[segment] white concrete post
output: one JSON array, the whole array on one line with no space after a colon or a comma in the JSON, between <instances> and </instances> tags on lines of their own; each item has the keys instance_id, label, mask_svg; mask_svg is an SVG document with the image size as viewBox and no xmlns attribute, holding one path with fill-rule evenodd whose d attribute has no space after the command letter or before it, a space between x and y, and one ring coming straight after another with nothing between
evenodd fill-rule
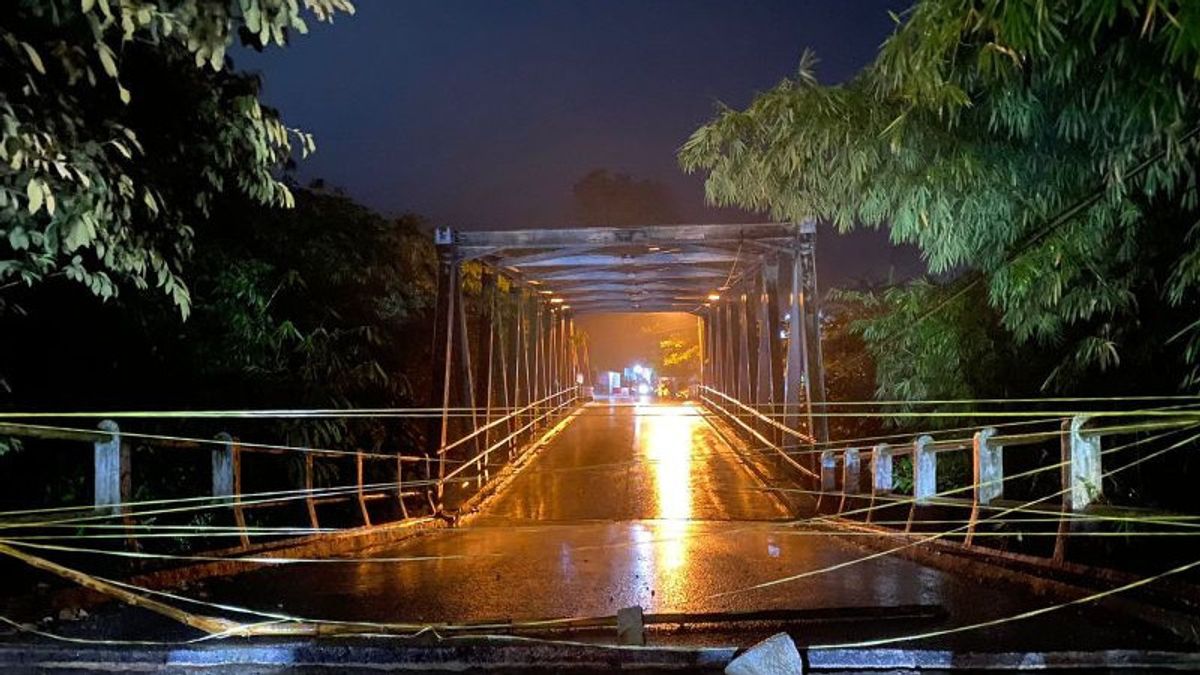
<instances>
[{"instance_id":1,"label":"white concrete post","mask_svg":"<svg viewBox=\"0 0 1200 675\"><path fill-rule=\"evenodd\" d=\"M234 493L234 458L233 439L228 433L222 432L216 435L216 439L219 443L212 451L211 457L212 465L212 496L224 498L232 497Z\"/></svg>"},{"instance_id":2,"label":"white concrete post","mask_svg":"<svg viewBox=\"0 0 1200 675\"><path fill-rule=\"evenodd\" d=\"M1069 483L1062 487L1067 490L1064 494L1064 506L1070 510L1079 511L1085 509L1102 496L1101 453L1101 438L1097 435L1084 435L1083 427L1087 420L1086 416L1074 416L1070 422L1066 442L1068 456L1063 458L1068 462L1069 476Z\"/></svg>"},{"instance_id":3,"label":"white concrete post","mask_svg":"<svg viewBox=\"0 0 1200 675\"><path fill-rule=\"evenodd\" d=\"M975 503L982 505L987 505L1003 497L1004 486L1003 455L1003 447L992 443L991 439L998 431L993 427L987 427L975 433L973 437L973 472Z\"/></svg>"},{"instance_id":4,"label":"white concrete post","mask_svg":"<svg viewBox=\"0 0 1200 675\"><path fill-rule=\"evenodd\" d=\"M893 488L893 460L890 446L886 444L878 444L873 448L872 465L872 494L886 494L891 492Z\"/></svg>"},{"instance_id":5,"label":"white concrete post","mask_svg":"<svg viewBox=\"0 0 1200 675\"><path fill-rule=\"evenodd\" d=\"M912 453L913 479L913 495L916 503L925 504L936 492L936 453L928 446L934 441L930 435L923 435L914 440Z\"/></svg>"},{"instance_id":6,"label":"white concrete post","mask_svg":"<svg viewBox=\"0 0 1200 675\"><path fill-rule=\"evenodd\" d=\"M856 448L848 448L844 451L843 458L843 492L847 494L855 494L859 493L860 479L860 451Z\"/></svg>"},{"instance_id":7,"label":"white concrete post","mask_svg":"<svg viewBox=\"0 0 1200 675\"><path fill-rule=\"evenodd\" d=\"M836 465L836 458L835 451L831 450L826 450L821 452L820 457L820 488L822 492L833 492L836 488L836 479L835 475Z\"/></svg>"},{"instance_id":8,"label":"white concrete post","mask_svg":"<svg viewBox=\"0 0 1200 675\"><path fill-rule=\"evenodd\" d=\"M105 440L94 441L94 506L98 509L116 510L121 504L129 499L131 484L129 450L122 442L117 423L110 420L104 420L97 425L100 430L109 434Z\"/></svg>"}]
</instances>

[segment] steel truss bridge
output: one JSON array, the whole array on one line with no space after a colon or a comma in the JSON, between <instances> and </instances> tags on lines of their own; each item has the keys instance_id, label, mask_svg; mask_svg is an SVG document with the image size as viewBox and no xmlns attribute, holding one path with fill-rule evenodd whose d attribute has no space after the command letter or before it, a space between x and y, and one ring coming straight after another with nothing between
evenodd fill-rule
<instances>
[{"instance_id":1,"label":"steel truss bridge","mask_svg":"<svg viewBox=\"0 0 1200 675\"><path fill-rule=\"evenodd\" d=\"M362 671L436 664L446 667L721 669L748 644L783 631L811 672L1054 668L1198 668L1197 516L1113 504L1105 492L1125 473L1194 451L1200 426L1195 400L1011 401L969 414L963 427L854 439L829 438L831 416L884 414L862 402L826 403L812 224L768 223L506 231L437 231L438 281L429 407L405 409L0 413L0 433L60 458L62 470L88 485L74 506L29 505L0 512L0 548L10 580L2 617L14 631L0 642L0 662L8 668L212 667L315 667ZM702 379L688 403L589 398L592 373L587 341L574 324L580 314L667 312L695 313L702 354ZM326 447L262 437L263 423L329 421L421 424L425 445L377 443L372 447ZM190 476L196 491L167 493L161 486Z\"/></svg>"}]
</instances>

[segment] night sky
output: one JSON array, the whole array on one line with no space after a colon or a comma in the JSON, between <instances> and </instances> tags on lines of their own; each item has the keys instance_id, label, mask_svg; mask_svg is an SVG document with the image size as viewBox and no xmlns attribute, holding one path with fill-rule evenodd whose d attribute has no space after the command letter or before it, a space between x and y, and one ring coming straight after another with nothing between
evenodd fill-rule
<instances>
[{"instance_id":1,"label":"night sky","mask_svg":"<svg viewBox=\"0 0 1200 675\"><path fill-rule=\"evenodd\" d=\"M805 46L816 50L822 81L844 81L869 61L893 25L887 9L900 10L908 4L900 0L721 1L701 0L550 0L544 1L356 0L357 15L317 26L286 49L238 53L235 65L264 74L267 101L281 109L288 123L315 133L319 151L300 167L301 179L320 177L383 213L417 212L436 222L466 229L568 226L572 219L572 185L592 168L605 168L668 184L684 216L694 222L745 220L748 216L705 208L700 176L686 176L678 169L674 152L694 129L712 117L717 101L740 107L793 71ZM842 285L863 278L886 278L892 266L903 277L920 268L912 251L892 249L882 234L821 238L822 285Z\"/></svg>"}]
</instances>

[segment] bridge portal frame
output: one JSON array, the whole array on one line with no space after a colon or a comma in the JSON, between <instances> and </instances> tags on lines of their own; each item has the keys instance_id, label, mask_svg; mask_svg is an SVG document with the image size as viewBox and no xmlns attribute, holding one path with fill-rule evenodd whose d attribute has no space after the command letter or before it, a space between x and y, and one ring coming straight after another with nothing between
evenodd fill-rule
<instances>
[{"instance_id":1,"label":"bridge portal frame","mask_svg":"<svg viewBox=\"0 0 1200 675\"><path fill-rule=\"evenodd\" d=\"M814 221L798 223L709 224L473 231L438 230L439 270L438 317L451 316L462 297L455 267L476 262L511 284L530 290L537 301L527 311L570 317L588 314L639 312L686 312L697 316L701 355L701 384L781 418L786 426L819 441L828 441L822 356L820 301L816 277L816 230ZM441 384L431 397L449 411L455 399L449 381L456 368L452 332L452 320L438 319L434 371ZM535 369L556 364L557 350L542 358L535 331L531 356ZM781 444L789 434L772 424L754 422L760 431ZM572 372L591 378L590 364ZM553 330L574 332L573 320ZM449 419L444 415L437 435L443 434ZM586 341L581 358L586 362ZM464 405L474 405L463 395Z\"/></svg>"},{"instance_id":2,"label":"bridge portal frame","mask_svg":"<svg viewBox=\"0 0 1200 675\"><path fill-rule=\"evenodd\" d=\"M437 486L428 498L434 513L446 512L447 489L466 464L454 469L452 451L466 447L467 463L476 467L475 482L480 486L489 480L492 453L505 453L510 461L521 447L553 422L556 416L580 400L584 373L590 369L586 344L577 339L573 315L524 279L470 255L470 250L459 246L455 231L439 227L435 232L437 279L429 401L440 408L442 413L429 419L425 449L427 478ZM477 305L478 312L466 311L472 299ZM436 480L432 474L432 465L437 467Z\"/></svg>"}]
</instances>

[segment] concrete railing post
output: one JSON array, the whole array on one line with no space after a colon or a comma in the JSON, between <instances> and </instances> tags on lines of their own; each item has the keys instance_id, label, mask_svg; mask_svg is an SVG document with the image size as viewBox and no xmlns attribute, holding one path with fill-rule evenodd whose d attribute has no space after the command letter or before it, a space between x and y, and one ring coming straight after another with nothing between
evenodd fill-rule
<instances>
[{"instance_id":1,"label":"concrete railing post","mask_svg":"<svg viewBox=\"0 0 1200 675\"><path fill-rule=\"evenodd\" d=\"M877 496L891 494L893 487L893 460L890 446L886 444L876 444L872 451L872 470L871 499L867 512L866 521L871 523L876 507Z\"/></svg>"},{"instance_id":2,"label":"concrete railing post","mask_svg":"<svg viewBox=\"0 0 1200 675\"><path fill-rule=\"evenodd\" d=\"M879 444L873 447L872 462L872 494L886 494L893 491L893 459L890 446L886 444Z\"/></svg>"},{"instance_id":3,"label":"concrete railing post","mask_svg":"<svg viewBox=\"0 0 1200 675\"><path fill-rule=\"evenodd\" d=\"M986 505L1003 498L1004 488L1003 447L995 444L991 441L998 431L992 427L986 427L973 435L973 473L975 500L979 505Z\"/></svg>"},{"instance_id":4,"label":"concrete railing post","mask_svg":"<svg viewBox=\"0 0 1200 675\"><path fill-rule=\"evenodd\" d=\"M104 420L97 425L100 430L109 434L106 439L94 441L94 504L96 508L116 512L124 502L128 502L131 494L131 481L129 448L122 442L117 423L110 420Z\"/></svg>"},{"instance_id":5,"label":"concrete railing post","mask_svg":"<svg viewBox=\"0 0 1200 675\"><path fill-rule=\"evenodd\" d=\"M1064 430L1063 444L1065 468L1070 471L1064 471L1064 505L1070 510L1079 511L1085 509L1102 496L1101 449L1101 440L1099 435L1085 435L1082 428L1088 419L1084 416L1075 416L1070 420L1069 427Z\"/></svg>"},{"instance_id":6,"label":"concrete railing post","mask_svg":"<svg viewBox=\"0 0 1200 675\"><path fill-rule=\"evenodd\" d=\"M827 495L833 493L836 489L836 466L837 462L836 455L834 450L823 450L819 456L819 493L816 508L819 511Z\"/></svg>"},{"instance_id":7,"label":"concrete railing post","mask_svg":"<svg viewBox=\"0 0 1200 675\"><path fill-rule=\"evenodd\" d=\"M843 492L846 494L858 494L860 491L860 484L861 462L859 449L855 448L849 448L844 451L843 458Z\"/></svg>"},{"instance_id":8,"label":"concrete railing post","mask_svg":"<svg viewBox=\"0 0 1200 675\"><path fill-rule=\"evenodd\" d=\"M838 513L844 512L848 495L858 494L860 490L860 451L855 448L846 448L843 453L843 467L842 498L838 508Z\"/></svg>"},{"instance_id":9,"label":"concrete railing post","mask_svg":"<svg viewBox=\"0 0 1200 675\"><path fill-rule=\"evenodd\" d=\"M212 470L212 497L226 498L234 496L234 450L232 437L228 433L222 432L216 435L219 445L213 449L211 454Z\"/></svg>"},{"instance_id":10,"label":"concrete railing post","mask_svg":"<svg viewBox=\"0 0 1200 675\"><path fill-rule=\"evenodd\" d=\"M936 452L928 446L934 441L930 435L921 435L913 441L912 452L913 495L906 525L905 532L910 532L914 523L918 506L927 504L936 492Z\"/></svg>"},{"instance_id":11,"label":"concrete railing post","mask_svg":"<svg viewBox=\"0 0 1200 675\"><path fill-rule=\"evenodd\" d=\"M837 461L835 451L831 450L826 450L821 452L820 457L820 488L823 493L832 492L836 490L836 474L835 476Z\"/></svg>"},{"instance_id":12,"label":"concrete railing post","mask_svg":"<svg viewBox=\"0 0 1200 675\"><path fill-rule=\"evenodd\" d=\"M1055 562L1065 562L1065 547L1072 528L1072 523L1069 513L1083 510L1102 496L1101 441L1099 435L1085 435L1083 428L1087 421L1087 416L1077 416L1063 421L1061 436L1062 485L1061 512L1053 556Z\"/></svg>"},{"instance_id":13,"label":"concrete railing post","mask_svg":"<svg viewBox=\"0 0 1200 675\"><path fill-rule=\"evenodd\" d=\"M987 427L973 434L973 495L971 512L964 544L971 546L980 515L981 508L1003 497L1004 480L1003 461L1003 447L992 443L991 439L998 431L993 427Z\"/></svg>"},{"instance_id":14,"label":"concrete railing post","mask_svg":"<svg viewBox=\"0 0 1200 675\"><path fill-rule=\"evenodd\" d=\"M930 435L923 435L914 440L912 453L913 479L913 496L916 504L925 504L937 492L936 481L936 453L928 446L934 441Z\"/></svg>"}]
</instances>

